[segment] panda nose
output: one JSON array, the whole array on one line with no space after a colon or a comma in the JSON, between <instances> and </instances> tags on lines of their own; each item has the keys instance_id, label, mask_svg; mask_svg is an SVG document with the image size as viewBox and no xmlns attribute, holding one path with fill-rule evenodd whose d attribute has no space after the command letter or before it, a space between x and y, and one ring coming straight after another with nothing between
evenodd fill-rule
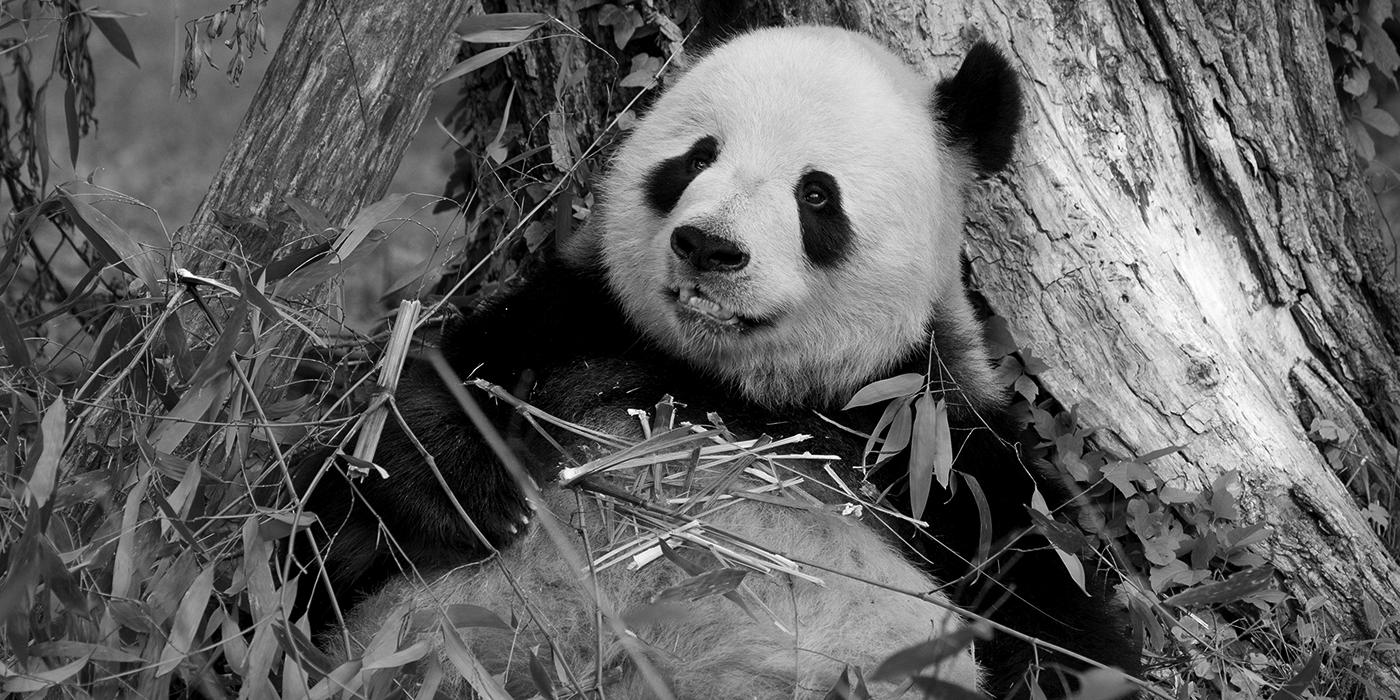
<instances>
[{"instance_id":1,"label":"panda nose","mask_svg":"<svg viewBox=\"0 0 1400 700\"><path fill-rule=\"evenodd\" d=\"M671 241L672 250L678 257L689 262L696 270L707 272L727 272L740 270L748 264L750 256L734 243L724 238L706 232L694 226L680 226L673 230Z\"/></svg>"}]
</instances>

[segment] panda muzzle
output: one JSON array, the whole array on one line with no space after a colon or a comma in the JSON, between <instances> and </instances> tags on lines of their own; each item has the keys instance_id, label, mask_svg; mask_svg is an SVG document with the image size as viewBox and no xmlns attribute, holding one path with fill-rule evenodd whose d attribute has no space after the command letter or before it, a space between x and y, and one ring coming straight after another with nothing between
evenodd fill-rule
<instances>
[{"instance_id":1,"label":"panda muzzle","mask_svg":"<svg viewBox=\"0 0 1400 700\"><path fill-rule=\"evenodd\" d=\"M677 299L678 303L715 321L726 324L738 325L740 320L734 311L725 307L701 293L694 284L686 283L681 285L677 292Z\"/></svg>"}]
</instances>

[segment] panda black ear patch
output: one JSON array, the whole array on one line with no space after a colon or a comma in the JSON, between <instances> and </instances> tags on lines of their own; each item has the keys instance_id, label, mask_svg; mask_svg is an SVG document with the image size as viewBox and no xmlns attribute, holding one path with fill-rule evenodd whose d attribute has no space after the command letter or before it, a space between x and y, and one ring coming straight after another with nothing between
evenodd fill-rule
<instances>
[{"instance_id":1,"label":"panda black ear patch","mask_svg":"<svg viewBox=\"0 0 1400 700\"><path fill-rule=\"evenodd\" d=\"M749 0L696 0L693 4L693 16L698 15L697 25L687 40L686 49L695 51L699 54L703 54L739 34L761 26L757 19L749 9Z\"/></svg>"},{"instance_id":2,"label":"panda black ear patch","mask_svg":"<svg viewBox=\"0 0 1400 700\"><path fill-rule=\"evenodd\" d=\"M939 82L934 91L933 106L936 118L944 124L954 145L963 149L973 157L976 169L981 175L996 172L1006 167L1013 152L1015 134L1019 131L1022 109L1022 97L1017 75L1001 51L983 39L972 46L955 76Z\"/></svg>"}]
</instances>

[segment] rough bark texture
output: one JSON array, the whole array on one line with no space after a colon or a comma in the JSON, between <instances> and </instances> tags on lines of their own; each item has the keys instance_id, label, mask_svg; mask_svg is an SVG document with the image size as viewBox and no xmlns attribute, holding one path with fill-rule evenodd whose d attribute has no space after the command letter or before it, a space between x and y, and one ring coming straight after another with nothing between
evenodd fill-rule
<instances>
[{"instance_id":1,"label":"rough bark texture","mask_svg":"<svg viewBox=\"0 0 1400 700\"><path fill-rule=\"evenodd\" d=\"M230 251L254 264L266 263L283 241L284 228L272 220L268 227L242 226L230 231L216 223L216 212L240 221L252 217L265 220L290 194L324 211L331 225L345 225L363 204L382 198L398 166L403 153L426 116L436 78L450 65L458 46L449 37L459 23L468 0L304 0L297 8L263 80L209 190L183 236L177 255L189 269L206 274L220 267Z\"/></svg>"},{"instance_id":2,"label":"rough bark texture","mask_svg":"<svg viewBox=\"0 0 1400 700\"><path fill-rule=\"evenodd\" d=\"M975 270L991 300L1057 369L1041 379L1060 401L1083 406L1084 423L1109 427L1103 436L1135 455L1172 444L1187 450L1152 466L1175 484L1201 485L1230 469L1243 471L1246 516L1278 529L1264 551L1284 575L1285 587L1303 599L1323 593L1330 630L1351 639L1369 636L1363 610L1368 597L1386 611L1400 606L1400 568L1356 508L1354 501L1307 435L1304 418L1320 414L1356 432L1362 458L1387 463L1385 431L1395 429L1391 403L1400 386L1394 281L1385 275L1377 212L1343 137L1317 10L1311 0L1233 4L1142 2L1027 4L1011 15L992 2L926 16L919 26L951 28L932 34L933 45L953 43L952 28L974 23L1011 49L1032 86L1027 129L1014 175L997 184L973 218ZM1394 664L1373 671L1392 692L1400 688Z\"/></svg>"},{"instance_id":3,"label":"rough bark texture","mask_svg":"<svg viewBox=\"0 0 1400 700\"><path fill-rule=\"evenodd\" d=\"M1393 438L1400 429L1395 400L1400 394L1400 291L1385 269L1386 251L1376 207L1345 140L1314 0L1255 0L1222 4L1203 0L981 1L773 0L754 3L766 19L839 23L882 38L930 74L949 74L972 39L983 34L1005 48L1022 72L1028 94L1026 128L1011 173L986 185L969 222L975 277L992 304L1054 369L1040 379L1064 404L1081 406L1082 424L1106 426L1099 440L1130 455L1182 444L1184 452L1152 463L1174 485L1200 488L1230 469L1243 472L1246 519L1266 522L1278 531L1263 550L1279 569L1285 590L1303 600L1323 594L1322 626L1343 639L1369 638L1363 610L1369 598L1383 611L1400 610L1400 569L1306 432L1312 417L1326 418L1355 433L1355 458L1393 467ZM561 64L578 71L576 53L553 41L528 47L523 60L532 75L550 78ZM576 99L577 123L602 124L603 86L593 85L588 99ZM1400 696L1400 664L1379 662L1370 670L1373 681ZM496 9L557 12L567 3L509 0ZM525 111L536 116L555 109L553 94L526 94Z\"/></svg>"}]
</instances>

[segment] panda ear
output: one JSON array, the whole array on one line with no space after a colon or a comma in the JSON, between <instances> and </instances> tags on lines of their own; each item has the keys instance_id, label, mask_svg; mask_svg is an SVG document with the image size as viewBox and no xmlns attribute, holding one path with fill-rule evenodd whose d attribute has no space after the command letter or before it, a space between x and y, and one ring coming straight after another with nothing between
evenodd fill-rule
<instances>
[{"instance_id":1,"label":"panda ear","mask_svg":"<svg viewBox=\"0 0 1400 700\"><path fill-rule=\"evenodd\" d=\"M704 54L736 36L759 26L758 22L749 8L750 0L696 0L692 4L692 15L697 20L695 28L687 41L687 49L692 50L698 55Z\"/></svg>"},{"instance_id":2,"label":"panda ear","mask_svg":"<svg viewBox=\"0 0 1400 700\"><path fill-rule=\"evenodd\" d=\"M984 40L979 40L972 47L955 76L939 82L934 91L933 106L936 118L944 124L951 142L971 155L978 174L989 174L999 171L1006 166L1013 152L1014 138L1019 129L1022 109L1022 98L1017 75L1001 51Z\"/></svg>"}]
</instances>

